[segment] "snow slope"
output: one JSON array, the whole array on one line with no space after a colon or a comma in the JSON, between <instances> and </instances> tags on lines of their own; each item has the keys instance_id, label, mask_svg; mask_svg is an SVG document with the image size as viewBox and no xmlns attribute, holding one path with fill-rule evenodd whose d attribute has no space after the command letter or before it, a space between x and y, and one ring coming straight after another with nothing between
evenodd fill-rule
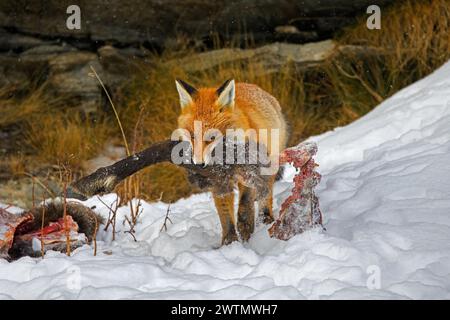
<instances>
[{"instance_id":1,"label":"snow slope","mask_svg":"<svg viewBox=\"0 0 450 320\"><path fill-rule=\"evenodd\" d=\"M29 299L78 298L84 299L119 298L158 299L232 299L333 299L380 298L397 299L450 298L450 61L433 74L396 94L363 118L347 126L310 139L318 142L319 152L317 158L323 178L318 190L326 231L315 229L285 242L268 238L266 227L260 226L248 244L237 243L219 248L220 226L209 194L196 195L171 205L168 232L160 231L167 208L165 203L145 204L134 242L122 223L118 224L117 241L111 242L111 232L99 232L98 255L94 258L92 247L85 246L76 250L70 258L54 251L42 259L23 258L13 263L0 260L0 299L25 298ZM291 168L287 173L284 180L276 185L276 207L288 196L293 173ZM95 205L101 214L108 215L108 210L96 197L87 201L87 206ZM108 204L114 202L116 195L105 195L102 200ZM120 221L128 212L127 206L119 209Z\"/></svg>"}]
</instances>

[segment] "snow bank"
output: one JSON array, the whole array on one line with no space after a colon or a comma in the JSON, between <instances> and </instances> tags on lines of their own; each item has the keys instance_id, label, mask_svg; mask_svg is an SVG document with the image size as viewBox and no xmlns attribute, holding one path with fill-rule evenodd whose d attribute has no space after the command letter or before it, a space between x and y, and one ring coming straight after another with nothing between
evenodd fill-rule
<instances>
[{"instance_id":1,"label":"snow bank","mask_svg":"<svg viewBox=\"0 0 450 320\"><path fill-rule=\"evenodd\" d=\"M194 299L295 299L384 298L393 299L450 298L450 62L432 75L401 91L361 119L347 126L310 139L318 142L319 150L317 158L323 178L318 190L326 231L313 230L285 242L268 238L267 228L260 225L248 244L237 243L219 248L221 227L209 194L196 195L171 205L168 232L160 231L167 209L164 203L144 204L135 242L122 223L129 207L120 207L117 240L112 242L110 232L99 232L98 256L94 257L92 247L85 246L76 250L70 258L54 251L42 259L23 258L10 264L0 259L0 298L59 299L69 298L96 299L106 298L171 299L185 298ZM276 208L288 196L293 172L289 169L284 180L276 185ZM85 202L107 217L108 210L96 197ZM106 204L114 203L115 195L101 197Z\"/></svg>"}]
</instances>

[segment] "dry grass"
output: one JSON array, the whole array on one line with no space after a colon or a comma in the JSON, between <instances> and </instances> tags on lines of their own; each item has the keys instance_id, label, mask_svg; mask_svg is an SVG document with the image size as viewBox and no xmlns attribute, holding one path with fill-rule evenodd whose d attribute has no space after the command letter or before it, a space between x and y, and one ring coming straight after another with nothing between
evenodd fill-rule
<instances>
[{"instance_id":1,"label":"dry grass","mask_svg":"<svg viewBox=\"0 0 450 320\"><path fill-rule=\"evenodd\" d=\"M20 88L10 86L0 87L0 109L1 113L0 122L0 128L2 128L27 121L32 117L40 116L45 117L53 110L61 107L64 103L66 97L59 97L47 94L48 87L46 83L39 83L29 82ZM26 86L26 89L22 88Z\"/></svg>"},{"instance_id":2,"label":"dry grass","mask_svg":"<svg viewBox=\"0 0 450 320\"><path fill-rule=\"evenodd\" d=\"M2 115L0 118L0 126L5 127L9 125L17 123L26 119L31 115L39 111L42 107L42 91L40 90L28 97L28 99L18 102L11 96L9 95L10 91L6 88L0 90L1 107L2 109Z\"/></svg>"},{"instance_id":3,"label":"dry grass","mask_svg":"<svg viewBox=\"0 0 450 320\"><path fill-rule=\"evenodd\" d=\"M25 134L25 143L27 147L34 151L35 157L43 163L66 166L75 171L80 170L83 162L95 156L108 138L110 130L108 124L103 120L99 120L95 121L76 113L53 112L50 117L39 117L38 121L31 117L28 121L27 131Z\"/></svg>"},{"instance_id":4,"label":"dry grass","mask_svg":"<svg viewBox=\"0 0 450 320\"><path fill-rule=\"evenodd\" d=\"M15 176L21 175L26 172L26 160L24 156L19 154L19 155L14 156L10 156L5 159L5 163L7 163L9 167L8 169L14 177Z\"/></svg>"},{"instance_id":5,"label":"dry grass","mask_svg":"<svg viewBox=\"0 0 450 320\"><path fill-rule=\"evenodd\" d=\"M424 77L440 66L450 58L450 0L424 0L422 1L404 1L382 13L382 25L381 30L368 30L365 26L365 17L362 18L356 26L344 30L338 39L340 43L351 45L364 45L378 53L363 60L359 57L351 54L341 57L340 61L334 61L332 66L327 71L331 76L333 87L339 88L336 92L341 94L340 99L346 105L362 102L367 105L362 105L363 110L371 109L373 105L380 102L377 96L384 99L410 84Z\"/></svg>"},{"instance_id":6,"label":"dry grass","mask_svg":"<svg viewBox=\"0 0 450 320\"><path fill-rule=\"evenodd\" d=\"M355 25L344 30L336 40L342 44L368 46L370 50L361 54L339 53L322 65L307 72L296 70L295 66L288 64L279 72L265 75L261 66L255 63L228 63L202 72L185 72L181 66L167 65L165 61L194 54L193 50L180 48L152 57L152 67L144 72L145 76L138 76L123 92L123 99L115 102L131 151L139 150L157 141L167 139L176 127L176 121L179 111L178 98L174 83L176 77L184 79L197 86L216 86L229 77L238 81L255 83L274 95L279 101L290 124L291 131L290 144L295 144L308 137L350 123L368 112L381 101L433 71L450 58L450 2L446 0L403 1L382 12L382 30L370 30L366 28L366 15ZM67 164L74 173L81 170L80 164L95 155L109 137L120 141L121 134L112 112L101 113L96 121L85 119L81 116L59 112L48 114L48 101L44 107L42 94L36 91L27 101L23 100L19 111L9 106L10 115L0 120L0 127L24 118L28 124L22 145L34 151L33 161L54 164ZM169 164L161 164L142 171L119 187L122 201L126 201L138 195L149 200L160 199L170 202L193 193L182 170ZM13 167L23 170L17 159ZM217 42L215 46L219 48L224 46Z\"/></svg>"},{"instance_id":7,"label":"dry grass","mask_svg":"<svg viewBox=\"0 0 450 320\"><path fill-rule=\"evenodd\" d=\"M450 0L432 0L412 1L404 1L382 13L382 28L376 32L366 29L363 17L355 27L345 29L339 39L341 43L350 44L362 44L379 49L386 57L384 69L391 73L382 79L388 80L386 86L392 88L385 91L395 90L395 87L419 78L422 78L449 59L450 51ZM408 75L403 71L409 71Z\"/></svg>"}]
</instances>

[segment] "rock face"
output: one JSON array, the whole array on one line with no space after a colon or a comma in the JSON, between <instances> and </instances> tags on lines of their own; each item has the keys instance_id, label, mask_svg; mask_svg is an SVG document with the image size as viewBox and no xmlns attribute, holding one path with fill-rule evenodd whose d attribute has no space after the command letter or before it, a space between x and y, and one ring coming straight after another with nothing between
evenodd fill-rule
<instances>
[{"instance_id":1,"label":"rock face","mask_svg":"<svg viewBox=\"0 0 450 320\"><path fill-rule=\"evenodd\" d=\"M301 67L308 67L314 65L323 61L332 55L339 46L332 40L325 40L318 42L304 44L274 43L253 49L224 49L214 50L180 59L176 59L168 62L168 65L179 66L184 70L189 72L210 69L219 65L235 62L240 62L250 60L261 65L261 71L265 73L275 72L288 62L292 62Z\"/></svg>"},{"instance_id":2,"label":"rock face","mask_svg":"<svg viewBox=\"0 0 450 320\"><path fill-rule=\"evenodd\" d=\"M239 33L252 33L256 41L279 40L284 37L298 41L318 40L328 38L336 30L354 21L355 16L363 15L369 5L374 3L370 0L307 0L301 1L279 0L246 0L234 1L186 0L182 1L174 0L130 0L126 1L114 0L105 1L95 0L62 1L58 0L37 1L29 0L20 1L14 0L3 0L0 5L0 27L13 29L23 34L32 34L50 38L67 38L78 39L86 45L100 45L105 42L119 43L123 45L146 44L162 47L175 40L177 36L185 36L194 40L203 40L215 32L224 37ZM72 4L77 4L81 10L81 30L69 30L66 25L67 7ZM379 0L376 5L383 6L395 2L392 0ZM17 40L27 42L26 38ZM283 28L279 26L291 26Z\"/></svg>"},{"instance_id":3,"label":"rock face","mask_svg":"<svg viewBox=\"0 0 450 320\"><path fill-rule=\"evenodd\" d=\"M80 50L64 42L56 41L46 41L31 37L17 36L11 33L6 37L7 32L3 31L2 35L11 40L12 47L6 52L0 52L0 87L19 88L39 79L45 80L49 90L60 97L66 99L69 105L74 104L85 113L95 113L98 107L105 103L104 94L96 78L92 77L92 66L112 91L113 91L130 79L130 73L135 72L138 67L133 65L133 60L128 56L135 53L108 46L102 46L97 51ZM25 49L21 52L17 52L19 48ZM2 45L6 47L7 43L3 41Z\"/></svg>"}]
</instances>

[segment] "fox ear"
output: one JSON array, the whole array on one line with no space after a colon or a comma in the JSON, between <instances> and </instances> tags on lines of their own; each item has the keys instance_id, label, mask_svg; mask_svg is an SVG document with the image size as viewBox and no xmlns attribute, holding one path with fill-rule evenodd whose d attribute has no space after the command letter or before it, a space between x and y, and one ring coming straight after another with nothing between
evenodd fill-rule
<instances>
[{"instance_id":1,"label":"fox ear","mask_svg":"<svg viewBox=\"0 0 450 320\"><path fill-rule=\"evenodd\" d=\"M234 79L230 79L224 82L216 91L217 96L218 94L217 104L222 107L234 107L235 97L235 83Z\"/></svg>"},{"instance_id":2,"label":"fox ear","mask_svg":"<svg viewBox=\"0 0 450 320\"><path fill-rule=\"evenodd\" d=\"M179 94L179 96L181 108L183 108L189 104L193 102L192 97L197 91L195 88L183 81L179 79L175 80L177 90Z\"/></svg>"}]
</instances>

